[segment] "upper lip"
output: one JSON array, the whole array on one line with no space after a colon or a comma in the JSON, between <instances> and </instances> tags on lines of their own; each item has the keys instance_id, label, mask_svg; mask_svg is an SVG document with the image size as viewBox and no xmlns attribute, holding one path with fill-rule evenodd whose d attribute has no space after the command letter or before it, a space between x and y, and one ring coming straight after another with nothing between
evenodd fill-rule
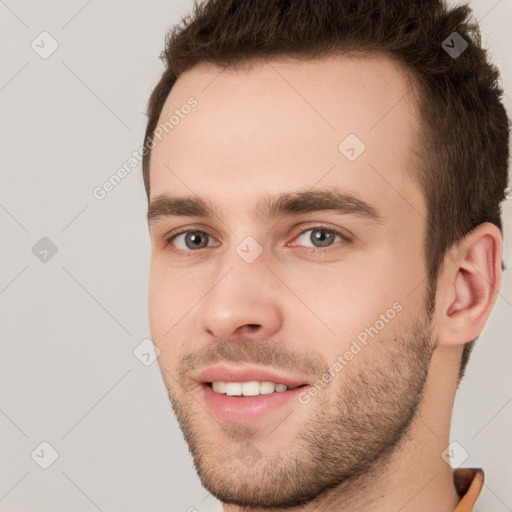
<instances>
[{"instance_id":1,"label":"upper lip","mask_svg":"<svg viewBox=\"0 0 512 512\"><path fill-rule=\"evenodd\" d=\"M307 378L302 377L263 367L247 365L231 365L223 363L210 366L199 372L195 379L199 384L210 383L215 381L234 382L267 381L286 385L289 387L295 387L309 383Z\"/></svg>"}]
</instances>

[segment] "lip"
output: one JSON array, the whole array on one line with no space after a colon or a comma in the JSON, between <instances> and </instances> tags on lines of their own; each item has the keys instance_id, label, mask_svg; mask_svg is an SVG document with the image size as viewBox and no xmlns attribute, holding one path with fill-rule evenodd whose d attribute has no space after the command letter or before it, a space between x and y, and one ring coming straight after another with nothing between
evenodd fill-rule
<instances>
[{"instance_id":1,"label":"lip","mask_svg":"<svg viewBox=\"0 0 512 512\"><path fill-rule=\"evenodd\" d=\"M289 405L298 395L308 383L307 379L255 366L232 366L224 364L220 364L207 368L199 373L195 380L200 385L201 399L204 403L207 410L220 421L231 423L245 423L257 420L278 409L290 410ZM249 397L230 396L215 392L209 384L214 381L234 382L267 381L284 384L294 388L286 391Z\"/></svg>"},{"instance_id":2,"label":"lip","mask_svg":"<svg viewBox=\"0 0 512 512\"><path fill-rule=\"evenodd\" d=\"M286 374L288 373L274 371L270 369L248 365L238 366L223 364L219 364L209 367L199 373L195 379L197 383L202 384L215 381L234 382L265 381L270 381L279 384L284 384L290 387L295 387L310 383L308 378Z\"/></svg>"},{"instance_id":3,"label":"lip","mask_svg":"<svg viewBox=\"0 0 512 512\"><path fill-rule=\"evenodd\" d=\"M284 410L286 405L294 399L304 389L301 387L281 392L275 392L270 394L247 397L230 396L216 392L207 384L201 384L202 398L208 411L221 421L231 423L244 423L254 421L280 408Z\"/></svg>"}]
</instances>

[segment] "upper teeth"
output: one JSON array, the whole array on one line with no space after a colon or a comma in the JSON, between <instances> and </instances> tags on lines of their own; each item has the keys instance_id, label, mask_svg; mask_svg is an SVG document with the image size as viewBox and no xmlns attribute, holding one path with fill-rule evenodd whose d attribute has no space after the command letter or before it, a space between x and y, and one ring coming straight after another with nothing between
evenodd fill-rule
<instances>
[{"instance_id":1,"label":"upper teeth","mask_svg":"<svg viewBox=\"0 0 512 512\"><path fill-rule=\"evenodd\" d=\"M275 392L283 392L290 388L284 384L278 384L268 381L233 382L215 381L212 383L212 387L215 392L225 394L231 396L256 396L262 394L269 394Z\"/></svg>"}]
</instances>

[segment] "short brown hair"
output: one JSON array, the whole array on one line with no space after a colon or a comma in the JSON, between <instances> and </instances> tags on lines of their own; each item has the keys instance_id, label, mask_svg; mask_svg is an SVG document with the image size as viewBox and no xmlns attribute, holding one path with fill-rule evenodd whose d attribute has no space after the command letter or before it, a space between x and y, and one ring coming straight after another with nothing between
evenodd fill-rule
<instances>
[{"instance_id":1,"label":"short brown hair","mask_svg":"<svg viewBox=\"0 0 512 512\"><path fill-rule=\"evenodd\" d=\"M490 222L501 229L501 203L505 198L508 176L509 121L501 100L503 92L500 86L498 69L491 63L482 47L479 29L467 4L450 9L442 0L208 0L194 3L193 13L184 17L166 36L165 52L160 55L166 67L148 102L148 122L144 142L143 175L148 201L150 193L149 167L152 139L165 101L179 75L202 61L223 67L285 56L304 60L339 54L383 54L397 62L414 77L422 126L416 157L415 174L426 198L428 216L424 247L430 298L432 297L448 251L468 233L483 222ZM464 346L458 379L462 379L475 339ZM460 56L449 52L449 48L463 50Z\"/></svg>"}]
</instances>

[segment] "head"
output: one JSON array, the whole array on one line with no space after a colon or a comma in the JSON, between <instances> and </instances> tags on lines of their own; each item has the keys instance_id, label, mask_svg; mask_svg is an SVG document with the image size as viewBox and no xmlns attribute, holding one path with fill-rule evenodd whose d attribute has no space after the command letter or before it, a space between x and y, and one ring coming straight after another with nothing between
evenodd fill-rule
<instances>
[{"instance_id":1,"label":"head","mask_svg":"<svg viewBox=\"0 0 512 512\"><path fill-rule=\"evenodd\" d=\"M152 338L161 351L159 362L176 413L204 485L225 502L272 507L304 503L353 480L387 459L406 437L419 408L433 398L424 396L429 380L442 375L456 387L463 375L472 347L493 306L502 277L500 204L507 184L509 122L502 104L497 70L489 63L467 6L449 9L441 2L348 1L238 2L228 1L196 4L194 12L169 34L164 55L166 69L149 100L143 169L151 222L152 252L149 301ZM204 371L213 364L250 365L285 373L295 391L290 402L254 419L214 415L203 402L210 392ZM453 32L468 45L456 58L449 48L462 49Z\"/></svg>"}]
</instances>

